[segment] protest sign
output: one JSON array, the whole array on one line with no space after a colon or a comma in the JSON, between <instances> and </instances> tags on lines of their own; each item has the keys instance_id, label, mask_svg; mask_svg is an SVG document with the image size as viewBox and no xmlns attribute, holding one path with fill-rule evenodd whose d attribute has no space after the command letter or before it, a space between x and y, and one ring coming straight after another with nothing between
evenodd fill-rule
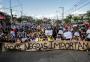
<instances>
[{"instance_id":1,"label":"protest sign","mask_svg":"<svg viewBox=\"0 0 90 62\"><path fill-rule=\"evenodd\" d=\"M45 35L52 35L53 31L54 30L45 30Z\"/></svg>"},{"instance_id":2,"label":"protest sign","mask_svg":"<svg viewBox=\"0 0 90 62\"><path fill-rule=\"evenodd\" d=\"M41 49L42 50L56 50L54 49L63 50L88 50L90 48L89 44L90 46L90 42L81 42L83 41L78 42L70 41L72 42L64 41L56 41L58 42L54 41L51 42L47 41L48 42L42 41L44 42L27 42L18 44L14 43L5 43L4 45L5 49L19 49L23 51L28 51L26 50L31 51L36 51Z\"/></svg>"}]
</instances>

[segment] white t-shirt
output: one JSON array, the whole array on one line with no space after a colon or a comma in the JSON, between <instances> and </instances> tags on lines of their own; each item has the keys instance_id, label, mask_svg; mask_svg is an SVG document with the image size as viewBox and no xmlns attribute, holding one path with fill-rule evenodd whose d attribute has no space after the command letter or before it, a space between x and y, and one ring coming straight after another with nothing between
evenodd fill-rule
<instances>
[{"instance_id":1,"label":"white t-shirt","mask_svg":"<svg viewBox=\"0 0 90 62\"><path fill-rule=\"evenodd\" d=\"M27 38L22 38L22 42L23 42L27 40Z\"/></svg>"},{"instance_id":2,"label":"white t-shirt","mask_svg":"<svg viewBox=\"0 0 90 62\"><path fill-rule=\"evenodd\" d=\"M11 31L10 34L14 36L15 36L15 32L13 31Z\"/></svg>"},{"instance_id":3,"label":"white t-shirt","mask_svg":"<svg viewBox=\"0 0 90 62\"><path fill-rule=\"evenodd\" d=\"M89 28L86 32L88 35L90 33L90 29Z\"/></svg>"},{"instance_id":4,"label":"white t-shirt","mask_svg":"<svg viewBox=\"0 0 90 62\"><path fill-rule=\"evenodd\" d=\"M88 38L90 39L90 34L88 34L87 37Z\"/></svg>"},{"instance_id":5,"label":"white t-shirt","mask_svg":"<svg viewBox=\"0 0 90 62\"><path fill-rule=\"evenodd\" d=\"M0 37L3 37L1 36L5 33L0 33Z\"/></svg>"},{"instance_id":6,"label":"white t-shirt","mask_svg":"<svg viewBox=\"0 0 90 62\"><path fill-rule=\"evenodd\" d=\"M75 36L80 36L79 32L75 32L74 35Z\"/></svg>"},{"instance_id":7,"label":"white t-shirt","mask_svg":"<svg viewBox=\"0 0 90 62\"><path fill-rule=\"evenodd\" d=\"M87 38L90 38L90 30L89 28L86 32L87 34Z\"/></svg>"},{"instance_id":8,"label":"white t-shirt","mask_svg":"<svg viewBox=\"0 0 90 62\"><path fill-rule=\"evenodd\" d=\"M63 36L67 39L72 39L72 32L68 31L66 32L64 32Z\"/></svg>"},{"instance_id":9,"label":"white t-shirt","mask_svg":"<svg viewBox=\"0 0 90 62\"><path fill-rule=\"evenodd\" d=\"M63 34L63 30L59 30L58 34Z\"/></svg>"},{"instance_id":10,"label":"white t-shirt","mask_svg":"<svg viewBox=\"0 0 90 62\"><path fill-rule=\"evenodd\" d=\"M52 35L53 34L53 30L45 30L45 35Z\"/></svg>"}]
</instances>

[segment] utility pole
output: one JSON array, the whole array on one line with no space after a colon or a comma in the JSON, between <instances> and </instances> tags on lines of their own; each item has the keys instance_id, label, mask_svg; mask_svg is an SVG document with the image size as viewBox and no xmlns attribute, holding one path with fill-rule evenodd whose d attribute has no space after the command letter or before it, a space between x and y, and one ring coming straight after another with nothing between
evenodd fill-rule
<instances>
[{"instance_id":1,"label":"utility pole","mask_svg":"<svg viewBox=\"0 0 90 62\"><path fill-rule=\"evenodd\" d=\"M11 0L10 1L10 8L11 20L10 18L11 25L13 23L13 19L12 8L12 4Z\"/></svg>"},{"instance_id":2,"label":"utility pole","mask_svg":"<svg viewBox=\"0 0 90 62\"><path fill-rule=\"evenodd\" d=\"M64 24L64 7L58 7L62 9L62 24Z\"/></svg>"},{"instance_id":3,"label":"utility pole","mask_svg":"<svg viewBox=\"0 0 90 62\"><path fill-rule=\"evenodd\" d=\"M20 12L21 14L21 18L23 14L21 10Z\"/></svg>"},{"instance_id":4,"label":"utility pole","mask_svg":"<svg viewBox=\"0 0 90 62\"><path fill-rule=\"evenodd\" d=\"M74 5L75 9L74 12L74 16L76 16L76 7L79 5L75 4L77 5Z\"/></svg>"},{"instance_id":5,"label":"utility pole","mask_svg":"<svg viewBox=\"0 0 90 62\"><path fill-rule=\"evenodd\" d=\"M21 12L20 10L21 16L21 22L23 19L22 18L23 14L22 10Z\"/></svg>"},{"instance_id":6,"label":"utility pole","mask_svg":"<svg viewBox=\"0 0 90 62\"><path fill-rule=\"evenodd\" d=\"M56 9L56 17L58 21L58 11Z\"/></svg>"},{"instance_id":7,"label":"utility pole","mask_svg":"<svg viewBox=\"0 0 90 62\"><path fill-rule=\"evenodd\" d=\"M21 20L23 20L22 16L23 18L23 6L24 5L20 4L21 8L21 12L20 10L21 16Z\"/></svg>"}]
</instances>

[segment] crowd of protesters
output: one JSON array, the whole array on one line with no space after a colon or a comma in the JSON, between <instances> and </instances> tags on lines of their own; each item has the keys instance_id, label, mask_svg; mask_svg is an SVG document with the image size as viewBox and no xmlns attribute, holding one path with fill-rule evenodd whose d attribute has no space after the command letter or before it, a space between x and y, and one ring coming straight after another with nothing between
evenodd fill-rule
<instances>
[{"instance_id":1,"label":"crowd of protesters","mask_svg":"<svg viewBox=\"0 0 90 62\"><path fill-rule=\"evenodd\" d=\"M59 30L56 36L56 38L61 38L63 40L74 40L72 39L81 41L85 40L86 41L90 41L90 24L88 23L82 23L84 24L79 24L71 25L67 26L67 25L63 27L59 28ZM55 28L55 30L56 30L56 29Z\"/></svg>"},{"instance_id":2,"label":"crowd of protesters","mask_svg":"<svg viewBox=\"0 0 90 62\"><path fill-rule=\"evenodd\" d=\"M38 28L38 27L34 25L29 27L27 26L17 27L19 28L15 27L11 28L9 33L6 35L5 34L1 28L0 31L0 42L2 42L4 41L2 40L7 41L4 39L9 38L9 41L14 42L18 41L18 40L22 42L31 41L31 42L34 41L49 41L49 39L54 40L60 39L61 40L70 40L85 41L90 41L90 24L88 23L84 23L80 24L73 24L75 25L71 24L66 24L62 26L63 25L57 26L52 26L52 28L48 29L49 30L47 31L52 30L52 31L48 33L51 33L51 35L48 34L48 35L45 34L45 30L48 30L44 28ZM42 40L39 40L40 39Z\"/></svg>"}]
</instances>

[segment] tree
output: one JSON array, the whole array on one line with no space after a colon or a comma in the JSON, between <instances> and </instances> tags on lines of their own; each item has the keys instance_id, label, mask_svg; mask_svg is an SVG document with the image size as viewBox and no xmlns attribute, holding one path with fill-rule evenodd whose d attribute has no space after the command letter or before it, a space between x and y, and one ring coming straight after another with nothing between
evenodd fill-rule
<instances>
[{"instance_id":1,"label":"tree","mask_svg":"<svg viewBox=\"0 0 90 62\"><path fill-rule=\"evenodd\" d=\"M78 23L80 21L77 21L81 19L80 18L79 16L74 16L73 18L74 22Z\"/></svg>"},{"instance_id":2,"label":"tree","mask_svg":"<svg viewBox=\"0 0 90 62\"><path fill-rule=\"evenodd\" d=\"M56 24L58 25L62 23L62 21L60 20L56 20L55 23Z\"/></svg>"},{"instance_id":3,"label":"tree","mask_svg":"<svg viewBox=\"0 0 90 62\"><path fill-rule=\"evenodd\" d=\"M19 22L25 21L30 22L34 22L36 21L32 18L34 17L28 16L21 16L23 17L20 17L16 20Z\"/></svg>"},{"instance_id":4,"label":"tree","mask_svg":"<svg viewBox=\"0 0 90 62\"><path fill-rule=\"evenodd\" d=\"M27 21L30 22L35 22L35 21L32 16L27 16Z\"/></svg>"},{"instance_id":5,"label":"tree","mask_svg":"<svg viewBox=\"0 0 90 62\"><path fill-rule=\"evenodd\" d=\"M68 16L67 17L71 22L72 16L72 15L70 15Z\"/></svg>"},{"instance_id":6,"label":"tree","mask_svg":"<svg viewBox=\"0 0 90 62\"><path fill-rule=\"evenodd\" d=\"M64 18L64 22L67 24L72 22L67 18L65 20Z\"/></svg>"},{"instance_id":7,"label":"tree","mask_svg":"<svg viewBox=\"0 0 90 62\"><path fill-rule=\"evenodd\" d=\"M86 16L89 23L90 21L90 11L87 11Z\"/></svg>"},{"instance_id":8,"label":"tree","mask_svg":"<svg viewBox=\"0 0 90 62\"><path fill-rule=\"evenodd\" d=\"M71 23L72 17L72 15L69 15L64 19L65 23Z\"/></svg>"},{"instance_id":9,"label":"tree","mask_svg":"<svg viewBox=\"0 0 90 62\"><path fill-rule=\"evenodd\" d=\"M39 25L43 23L43 20L39 19L38 19L34 22Z\"/></svg>"},{"instance_id":10,"label":"tree","mask_svg":"<svg viewBox=\"0 0 90 62\"><path fill-rule=\"evenodd\" d=\"M16 20L20 23L22 22L22 18L20 17Z\"/></svg>"}]
</instances>

